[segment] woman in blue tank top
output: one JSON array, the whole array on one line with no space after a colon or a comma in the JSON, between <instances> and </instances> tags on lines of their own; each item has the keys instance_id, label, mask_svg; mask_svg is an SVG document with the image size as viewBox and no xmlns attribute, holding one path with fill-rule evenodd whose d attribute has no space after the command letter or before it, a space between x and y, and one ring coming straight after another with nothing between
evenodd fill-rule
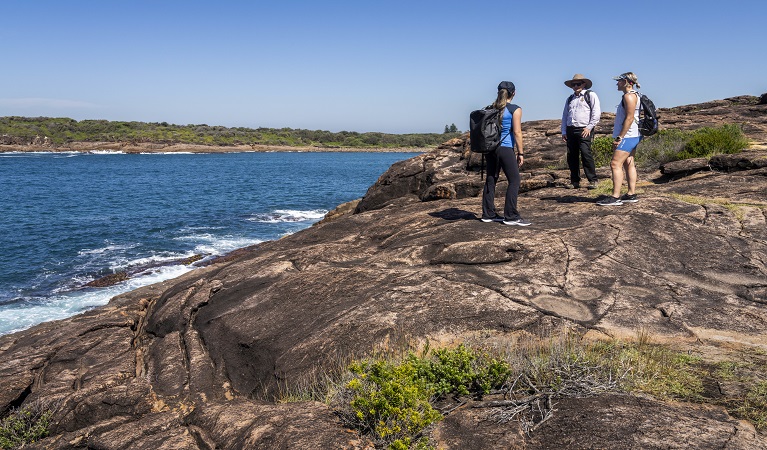
<instances>
[{"instance_id":1,"label":"woman in blue tank top","mask_svg":"<svg viewBox=\"0 0 767 450\"><path fill-rule=\"evenodd\" d=\"M524 163L524 149L521 128L522 109L511 103L515 93L515 87L513 83L508 81L504 81L499 84L497 98L491 107L504 111L501 115L501 143L497 150L487 155L488 164L486 181L483 191L481 221L486 222L497 221L507 225L526 226L532 224L522 218L517 209L517 201L520 184L519 167ZM497 215L495 205L495 187L502 168L509 183L506 192L503 218Z\"/></svg>"}]
</instances>

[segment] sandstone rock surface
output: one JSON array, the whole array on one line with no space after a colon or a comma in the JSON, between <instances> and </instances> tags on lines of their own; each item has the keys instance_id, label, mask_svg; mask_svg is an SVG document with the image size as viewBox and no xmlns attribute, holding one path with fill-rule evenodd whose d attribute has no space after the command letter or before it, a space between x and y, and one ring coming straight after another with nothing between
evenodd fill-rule
<instances>
[{"instance_id":1,"label":"sandstone rock surface","mask_svg":"<svg viewBox=\"0 0 767 450\"><path fill-rule=\"evenodd\" d=\"M545 168L546 152L525 174L519 210L533 225L524 229L479 221L479 175L466 169L465 143L460 139L391 167L351 212L348 204L333 218L294 235L250 247L179 278L116 297L108 305L69 319L42 324L26 331L0 337L0 403L4 411L38 399L57 404L52 435L33 447L109 449L372 448L371 442L344 428L326 405L314 402L274 403L281 389L338 366L339 361L405 340L447 345L465 340L493 340L568 327L588 338L633 338L641 331L660 341L700 354L744 348L767 352L767 168L761 163L764 151L708 164L721 168L657 184L660 173L641 174L640 203L600 209L586 190L565 190L556 182L567 175ZM561 401L554 417L529 436L514 425L490 422L482 409L460 408L429 432L440 448L609 448L706 448L767 449L767 436L719 408L612 394Z\"/></svg>"}]
</instances>

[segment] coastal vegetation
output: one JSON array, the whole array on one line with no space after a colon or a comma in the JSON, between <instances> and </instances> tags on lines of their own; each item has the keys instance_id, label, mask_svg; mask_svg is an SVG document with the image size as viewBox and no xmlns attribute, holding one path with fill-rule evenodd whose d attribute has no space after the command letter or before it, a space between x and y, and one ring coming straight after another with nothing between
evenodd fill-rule
<instances>
[{"instance_id":1,"label":"coastal vegetation","mask_svg":"<svg viewBox=\"0 0 767 450\"><path fill-rule=\"evenodd\" d=\"M490 348L462 344L452 348L429 349L428 345L422 351L384 352L371 357L353 361L335 374L326 376L322 382L283 392L282 401L321 400L334 409L346 424L374 440L378 448L398 449L431 449L425 431L427 427L441 420L452 411L472 400L474 408L490 408L492 419L503 423L515 420L528 435L554 415L556 403L565 398L578 398L610 393L629 393L649 395L662 400L715 404L724 407L734 416L752 422L757 429L767 429L767 387L762 354L745 354L737 361L706 361L702 357L655 343L646 333L639 332L633 341L588 341L568 332L548 338L524 340Z\"/></svg>"},{"instance_id":2,"label":"coastal vegetation","mask_svg":"<svg viewBox=\"0 0 767 450\"><path fill-rule=\"evenodd\" d=\"M693 131L674 129L661 130L656 134L643 140L634 158L638 167L656 167L668 162L699 157L710 157L716 154L730 154L739 152L748 147L749 143L740 125L734 124L725 124L718 127L704 127ZM609 165L613 153L612 146L613 138L608 136L599 136L594 139L592 146L595 162L598 167Z\"/></svg>"},{"instance_id":3,"label":"coastal vegetation","mask_svg":"<svg viewBox=\"0 0 767 450\"><path fill-rule=\"evenodd\" d=\"M156 123L97 120L75 120L67 118L29 117L0 117L0 135L29 142L36 138L42 139L47 137L53 145L59 146L71 142L117 142L212 145L217 146L250 145L299 146L373 148L432 147L460 134L454 126L443 133L390 134L386 133L342 131L338 132L284 128L257 128L212 126L205 124L176 125L165 122Z\"/></svg>"},{"instance_id":4,"label":"coastal vegetation","mask_svg":"<svg viewBox=\"0 0 767 450\"><path fill-rule=\"evenodd\" d=\"M460 345L454 349L425 349L420 356L410 352L401 360L392 360L384 358L355 361L347 367L349 380L344 382L334 403L338 405L338 411L348 424L394 449L408 449L414 444L424 448L425 444L419 435L425 427L443 418L443 414L433 406L434 402L450 394L458 395L485 394L502 385L508 376L510 368L506 362L492 357L484 352Z\"/></svg>"},{"instance_id":5,"label":"coastal vegetation","mask_svg":"<svg viewBox=\"0 0 767 450\"><path fill-rule=\"evenodd\" d=\"M35 402L17 409L12 410L9 414L0 421L0 449L14 449L19 448L48 436L48 429L53 413L53 409L39 402Z\"/></svg>"}]
</instances>

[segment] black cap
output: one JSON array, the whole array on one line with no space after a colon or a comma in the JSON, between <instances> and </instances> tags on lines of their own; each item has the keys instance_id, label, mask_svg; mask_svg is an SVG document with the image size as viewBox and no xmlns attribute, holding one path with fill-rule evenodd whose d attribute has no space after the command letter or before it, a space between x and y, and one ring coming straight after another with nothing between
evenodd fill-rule
<instances>
[{"instance_id":1,"label":"black cap","mask_svg":"<svg viewBox=\"0 0 767 450\"><path fill-rule=\"evenodd\" d=\"M510 92L510 93L514 93L515 91L515 86L513 82L507 81L502 81L498 86L498 90L504 89Z\"/></svg>"}]
</instances>

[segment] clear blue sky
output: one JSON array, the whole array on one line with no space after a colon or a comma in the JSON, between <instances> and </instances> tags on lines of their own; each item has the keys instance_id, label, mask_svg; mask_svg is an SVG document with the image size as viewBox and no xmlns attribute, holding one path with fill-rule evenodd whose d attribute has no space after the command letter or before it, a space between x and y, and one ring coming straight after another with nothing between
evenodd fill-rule
<instances>
[{"instance_id":1,"label":"clear blue sky","mask_svg":"<svg viewBox=\"0 0 767 450\"><path fill-rule=\"evenodd\" d=\"M684 0L604 1L527 1L337 0L212 1L4 0L0 6L0 115L41 116L233 126L318 129L333 131L440 132L450 123L465 131L470 111L492 102L499 80L511 80L517 85L517 102L524 110L524 120L558 119L569 89L561 83L578 71L591 78L605 110L613 111L619 97L611 77L626 71L636 72L643 89L661 108L767 91L767 41L763 25L767 4L764 0L705 2Z\"/></svg>"}]
</instances>

